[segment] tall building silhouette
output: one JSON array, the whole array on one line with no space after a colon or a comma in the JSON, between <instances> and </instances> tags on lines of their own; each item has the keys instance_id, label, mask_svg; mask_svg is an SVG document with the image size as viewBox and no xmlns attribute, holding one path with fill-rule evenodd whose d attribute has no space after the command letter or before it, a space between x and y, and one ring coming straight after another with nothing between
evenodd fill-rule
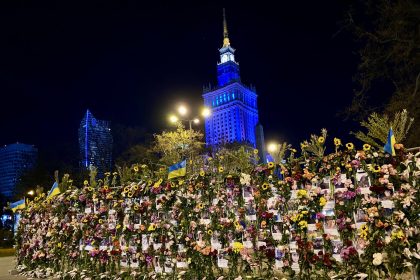
<instances>
[{"instance_id":1,"label":"tall building silhouette","mask_svg":"<svg viewBox=\"0 0 420 280\"><path fill-rule=\"evenodd\" d=\"M79 144L81 161L80 162L80 166L87 169L91 166L93 166L97 168L99 176L102 176L104 172L110 171L112 166L112 149L113 141L109 121L97 120L88 109L80 124L79 131Z\"/></svg>"},{"instance_id":2,"label":"tall building silhouette","mask_svg":"<svg viewBox=\"0 0 420 280\"><path fill-rule=\"evenodd\" d=\"M256 95L255 88L246 86L241 82L239 66L235 59L235 50L230 43L225 14L223 9L223 44L221 49L219 49L220 55L220 61L217 65L217 78L218 82L217 87L213 88L212 87L204 88L203 96L204 102L204 106L211 108L212 112L211 116L206 119L205 124L206 145L210 146L215 146L221 144L232 142L246 142L255 147L256 141L255 128L258 122L257 93Z\"/></svg>"},{"instance_id":3,"label":"tall building silhouette","mask_svg":"<svg viewBox=\"0 0 420 280\"><path fill-rule=\"evenodd\" d=\"M18 143L14 144L6 145L0 148L0 193L8 199L11 199L16 193L16 186L19 181L21 176L27 171L34 167L36 163L38 151L33 145Z\"/></svg>"}]
</instances>

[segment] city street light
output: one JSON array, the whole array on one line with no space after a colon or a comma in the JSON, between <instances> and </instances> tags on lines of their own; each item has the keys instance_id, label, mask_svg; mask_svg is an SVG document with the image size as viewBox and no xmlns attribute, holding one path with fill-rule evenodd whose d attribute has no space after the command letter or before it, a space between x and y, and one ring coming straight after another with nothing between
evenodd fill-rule
<instances>
[{"instance_id":1,"label":"city street light","mask_svg":"<svg viewBox=\"0 0 420 280\"><path fill-rule=\"evenodd\" d=\"M33 196L35 194L34 190L31 190L27 192L28 195Z\"/></svg>"},{"instance_id":2,"label":"city street light","mask_svg":"<svg viewBox=\"0 0 420 280\"><path fill-rule=\"evenodd\" d=\"M267 145L267 149L269 153L273 156L274 161L278 163L280 160L281 144L275 142L271 142Z\"/></svg>"},{"instance_id":3,"label":"city street light","mask_svg":"<svg viewBox=\"0 0 420 280\"><path fill-rule=\"evenodd\" d=\"M192 123L197 124L201 123L200 122L200 119L196 117L196 118L191 119L187 118L181 118L188 114L188 108L184 105L180 105L177 109L178 113L181 117L180 119L177 115L172 115L168 118L171 123L175 123L179 121L187 121L189 125L189 129L191 132L192 128ZM210 109L208 108L204 108L201 113L202 117L206 117L210 116Z\"/></svg>"}]
</instances>

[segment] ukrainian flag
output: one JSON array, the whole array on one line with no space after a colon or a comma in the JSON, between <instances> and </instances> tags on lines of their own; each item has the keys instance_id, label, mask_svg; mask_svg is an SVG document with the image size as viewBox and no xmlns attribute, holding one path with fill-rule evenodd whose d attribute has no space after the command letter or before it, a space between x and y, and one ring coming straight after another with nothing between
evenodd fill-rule
<instances>
[{"instance_id":1,"label":"ukrainian flag","mask_svg":"<svg viewBox=\"0 0 420 280\"><path fill-rule=\"evenodd\" d=\"M176 178L177 177L186 175L186 160L184 160L182 161L177 163L169 167L168 174L168 179Z\"/></svg>"},{"instance_id":2,"label":"ukrainian flag","mask_svg":"<svg viewBox=\"0 0 420 280\"><path fill-rule=\"evenodd\" d=\"M390 128L388 135L387 142L384 147L384 152L391 154L393 156L397 155L396 154L395 151L394 146L396 143L395 136L394 136L392 128Z\"/></svg>"},{"instance_id":3,"label":"ukrainian flag","mask_svg":"<svg viewBox=\"0 0 420 280\"><path fill-rule=\"evenodd\" d=\"M9 206L12 211L15 212L20 209L24 209L25 207L25 201L26 200L22 199L18 201L10 204L10 206Z\"/></svg>"},{"instance_id":4,"label":"ukrainian flag","mask_svg":"<svg viewBox=\"0 0 420 280\"><path fill-rule=\"evenodd\" d=\"M56 182L55 182L52 187L47 196L47 199L50 199L55 196L61 193L60 192L60 191L58 187L58 183Z\"/></svg>"}]
</instances>

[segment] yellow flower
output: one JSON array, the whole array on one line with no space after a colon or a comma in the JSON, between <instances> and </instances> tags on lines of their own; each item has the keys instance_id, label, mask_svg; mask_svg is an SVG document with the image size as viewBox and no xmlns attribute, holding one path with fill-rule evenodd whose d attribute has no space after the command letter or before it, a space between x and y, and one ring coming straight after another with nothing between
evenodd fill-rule
<instances>
[{"instance_id":1,"label":"yellow flower","mask_svg":"<svg viewBox=\"0 0 420 280\"><path fill-rule=\"evenodd\" d=\"M297 196L298 198L302 198L307 196L307 191L305 189L301 189L297 191Z\"/></svg>"},{"instance_id":2,"label":"yellow flower","mask_svg":"<svg viewBox=\"0 0 420 280\"><path fill-rule=\"evenodd\" d=\"M126 193L131 189L127 186L125 187L124 188L123 192Z\"/></svg>"},{"instance_id":3,"label":"yellow flower","mask_svg":"<svg viewBox=\"0 0 420 280\"><path fill-rule=\"evenodd\" d=\"M260 225L262 227L260 228L265 228L267 224L268 223L264 220L263 220Z\"/></svg>"},{"instance_id":4,"label":"yellow flower","mask_svg":"<svg viewBox=\"0 0 420 280\"><path fill-rule=\"evenodd\" d=\"M318 143L323 144L325 142L325 138L321 136L318 138Z\"/></svg>"},{"instance_id":5,"label":"yellow flower","mask_svg":"<svg viewBox=\"0 0 420 280\"><path fill-rule=\"evenodd\" d=\"M135 190L138 190L139 186L138 188L138 185L136 185L132 188Z\"/></svg>"},{"instance_id":6,"label":"yellow flower","mask_svg":"<svg viewBox=\"0 0 420 280\"><path fill-rule=\"evenodd\" d=\"M319 200L319 204L321 207L327 204L325 203L327 202L325 198L326 197L321 197Z\"/></svg>"},{"instance_id":7,"label":"yellow flower","mask_svg":"<svg viewBox=\"0 0 420 280\"><path fill-rule=\"evenodd\" d=\"M116 229L122 228L121 227L121 225L119 223L116 227Z\"/></svg>"},{"instance_id":8,"label":"yellow flower","mask_svg":"<svg viewBox=\"0 0 420 280\"><path fill-rule=\"evenodd\" d=\"M301 143L300 145L302 150L303 150L309 146L305 143Z\"/></svg>"},{"instance_id":9,"label":"yellow flower","mask_svg":"<svg viewBox=\"0 0 420 280\"><path fill-rule=\"evenodd\" d=\"M340 139L338 138L334 138L334 142L335 146L341 146L342 144Z\"/></svg>"},{"instance_id":10,"label":"yellow flower","mask_svg":"<svg viewBox=\"0 0 420 280\"><path fill-rule=\"evenodd\" d=\"M138 205L134 205L134 207L133 207L135 211L139 210L139 209Z\"/></svg>"},{"instance_id":11,"label":"yellow flower","mask_svg":"<svg viewBox=\"0 0 420 280\"><path fill-rule=\"evenodd\" d=\"M208 161L211 161L212 159L212 157L208 157Z\"/></svg>"},{"instance_id":12,"label":"yellow flower","mask_svg":"<svg viewBox=\"0 0 420 280\"><path fill-rule=\"evenodd\" d=\"M270 169L274 168L275 164L274 163L270 161L267 166L268 166L269 170Z\"/></svg>"},{"instance_id":13,"label":"yellow flower","mask_svg":"<svg viewBox=\"0 0 420 280\"><path fill-rule=\"evenodd\" d=\"M133 170L137 173L139 171L139 167L137 165L133 167Z\"/></svg>"},{"instance_id":14,"label":"yellow flower","mask_svg":"<svg viewBox=\"0 0 420 280\"><path fill-rule=\"evenodd\" d=\"M140 166L142 167L140 168L144 169L148 166L144 164Z\"/></svg>"},{"instance_id":15,"label":"yellow flower","mask_svg":"<svg viewBox=\"0 0 420 280\"><path fill-rule=\"evenodd\" d=\"M308 222L303 220L299 222L298 225L299 225L301 229L307 228Z\"/></svg>"},{"instance_id":16,"label":"yellow flower","mask_svg":"<svg viewBox=\"0 0 420 280\"><path fill-rule=\"evenodd\" d=\"M148 231L155 231L156 229L156 225L153 223L151 223L148 228Z\"/></svg>"},{"instance_id":17,"label":"yellow flower","mask_svg":"<svg viewBox=\"0 0 420 280\"><path fill-rule=\"evenodd\" d=\"M223 173L224 171L224 169L221 165L218 169L219 173Z\"/></svg>"},{"instance_id":18,"label":"yellow flower","mask_svg":"<svg viewBox=\"0 0 420 280\"><path fill-rule=\"evenodd\" d=\"M364 144L363 147L364 152L365 151L369 151L371 149L371 145L369 144Z\"/></svg>"},{"instance_id":19,"label":"yellow flower","mask_svg":"<svg viewBox=\"0 0 420 280\"><path fill-rule=\"evenodd\" d=\"M373 172L377 173L381 171L381 167L379 165L375 165L372 169Z\"/></svg>"},{"instance_id":20,"label":"yellow flower","mask_svg":"<svg viewBox=\"0 0 420 280\"><path fill-rule=\"evenodd\" d=\"M93 191L93 188L92 187L88 187L89 192L90 191Z\"/></svg>"},{"instance_id":21,"label":"yellow flower","mask_svg":"<svg viewBox=\"0 0 420 280\"><path fill-rule=\"evenodd\" d=\"M200 176L203 177L205 176L205 171L201 169L200 172Z\"/></svg>"},{"instance_id":22,"label":"yellow flower","mask_svg":"<svg viewBox=\"0 0 420 280\"><path fill-rule=\"evenodd\" d=\"M162 178L160 179L155 183L153 187L155 188L159 188L161 183L162 183L163 179L162 181Z\"/></svg>"},{"instance_id":23,"label":"yellow flower","mask_svg":"<svg viewBox=\"0 0 420 280\"><path fill-rule=\"evenodd\" d=\"M254 155L257 155L259 151L257 150L259 149L254 149L253 151Z\"/></svg>"},{"instance_id":24,"label":"yellow flower","mask_svg":"<svg viewBox=\"0 0 420 280\"><path fill-rule=\"evenodd\" d=\"M239 227L240 225L241 224L237 221L235 221L234 224L235 227Z\"/></svg>"},{"instance_id":25,"label":"yellow flower","mask_svg":"<svg viewBox=\"0 0 420 280\"><path fill-rule=\"evenodd\" d=\"M297 152L297 150L293 148L289 150L292 152L295 153Z\"/></svg>"},{"instance_id":26,"label":"yellow flower","mask_svg":"<svg viewBox=\"0 0 420 280\"><path fill-rule=\"evenodd\" d=\"M84 180L84 184L86 187L89 183L88 180Z\"/></svg>"},{"instance_id":27,"label":"yellow flower","mask_svg":"<svg viewBox=\"0 0 420 280\"><path fill-rule=\"evenodd\" d=\"M102 218L101 220L100 218L98 221L99 224L102 224L103 222Z\"/></svg>"},{"instance_id":28,"label":"yellow flower","mask_svg":"<svg viewBox=\"0 0 420 280\"><path fill-rule=\"evenodd\" d=\"M62 247L62 243L60 241L57 245L58 248L61 248Z\"/></svg>"},{"instance_id":29,"label":"yellow flower","mask_svg":"<svg viewBox=\"0 0 420 280\"><path fill-rule=\"evenodd\" d=\"M239 253L244 247L242 243L240 242L233 242L232 247L232 248L235 253Z\"/></svg>"},{"instance_id":30,"label":"yellow flower","mask_svg":"<svg viewBox=\"0 0 420 280\"><path fill-rule=\"evenodd\" d=\"M179 184L180 186L184 184L184 180L179 180L178 182L178 186Z\"/></svg>"},{"instance_id":31,"label":"yellow flower","mask_svg":"<svg viewBox=\"0 0 420 280\"><path fill-rule=\"evenodd\" d=\"M212 235L213 231L210 229L206 232L210 235Z\"/></svg>"},{"instance_id":32,"label":"yellow flower","mask_svg":"<svg viewBox=\"0 0 420 280\"><path fill-rule=\"evenodd\" d=\"M393 240L399 238L397 239L402 239L404 238L404 234L402 230L400 229L398 229L398 230L391 233L391 239Z\"/></svg>"},{"instance_id":33,"label":"yellow flower","mask_svg":"<svg viewBox=\"0 0 420 280\"><path fill-rule=\"evenodd\" d=\"M347 142L346 147L348 150L353 150L354 148L354 144L352 143L348 143Z\"/></svg>"},{"instance_id":34,"label":"yellow flower","mask_svg":"<svg viewBox=\"0 0 420 280\"><path fill-rule=\"evenodd\" d=\"M224 159L224 156L219 156L219 159L222 160Z\"/></svg>"},{"instance_id":35,"label":"yellow flower","mask_svg":"<svg viewBox=\"0 0 420 280\"><path fill-rule=\"evenodd\" d=\"M112 174L110 172L106 172L103 174L107 177L108 177Z\"/></svg>"},{"instance_id":36,"label":"yellow flower","mask_svg":"<svg viewBox=\"0 0 420 280\"><path fill-rule=\"evenodd\" d=\"M133 198L133 194L130 190L130 192L128 192L127 196L131 198L132 196Z\"/></svg>"},{"instance_id":37,"label":"yellow flower","mask_svg":"<svg viewBox=\"0 0 420 280\"><path fill-rule=\"evenodd\" d=\"M203 209L204 207L203 203L200 203L196 206L200 209Z\"/></svg>"},{"instance_id":38,"label":"yellow flower","mask_svg":"<svg viewBox=\"0 0 420 280\"><path fill-rule=\"evenodd\" d=\"M265 182L265 183L262 184L262 190L267 190L269 188L269 184Z\"/></svg>"}]
</instances>

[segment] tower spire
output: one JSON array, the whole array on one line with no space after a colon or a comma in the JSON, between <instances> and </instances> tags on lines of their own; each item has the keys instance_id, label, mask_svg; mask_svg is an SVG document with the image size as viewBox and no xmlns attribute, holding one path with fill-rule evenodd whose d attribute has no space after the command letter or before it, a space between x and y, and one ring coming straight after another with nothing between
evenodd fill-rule
<instances>
[{"instance_id":1,"label":"tower spire","mask_svg":"<svg viewBox=\"0 0 420 280\"><path fill-rule=\"evenodd\" d=\"M230 46L230 42L228 36L227 22L226 21L225 8L223 8L223 37L224 35L223 43L223 47L228 47Z\"/></svg>"}]
</instances>

